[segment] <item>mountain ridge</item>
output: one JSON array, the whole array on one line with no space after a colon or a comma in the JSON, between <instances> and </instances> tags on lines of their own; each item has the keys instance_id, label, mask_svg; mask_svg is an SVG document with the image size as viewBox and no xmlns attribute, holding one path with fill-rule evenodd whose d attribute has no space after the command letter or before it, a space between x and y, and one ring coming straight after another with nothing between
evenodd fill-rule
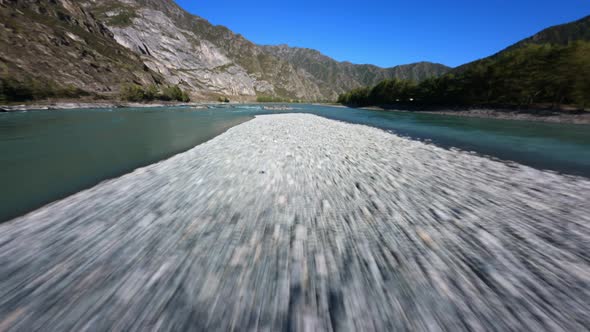
<instances>
[{"instance_id":1,"label":"mountain ridge","mask_svg":"<svg viewBox=\"0 0 590 332\"><path fill-rule=\"evenodd\" d=\"M527 38L524 39L504 49L501 52L524 46L528 44L541 44L546 43L558 45L566 45L571 42L579 40L590 41L590 14L577 20L571 22L555 25L544 29Z\"/></svg>"},{"instance_id":2,"label":"mountain ridge","mask_svg":"<svg viewBox=\"0 0 590 332\"><path fill-rule=\"evenodd\" d=\"M563 107L584 110L590 105L590 56L590 15L579 20L547 28L488 57L471 62L456 68L438 78L425 80L417 85L409 81L384 80L377 85L350 90L339 96L339 102L351 105L395 105L403 104L407 107L418 109L449 107L480 107L546 109L559 109Z\"/></svg>"},{"instance_id":3,"label":"mountain ridge","mask_svg":"<svg viewBox=\"0 0 590 332\"><path fill-rule=\"evenodd\" d=\"M177 85L190 93L194 99L211 100L221 96L236 100L254 100L259 96L270 96L296 100L317 101L334 100L345 88L361 86L366 82L383 77L390 78L410 76L420 78L426 75L439 75L446 68L437 66L431 74L427 65L414 64L394 70L368 65L349 65L324 56L316 66L333 66L314 70L301 64L307 60L288 59L276 55L265 47L254 43L224 26L214 25L205 19L187 12L171 0L83 0L79 1L57 0L46 3L30 0L0 0L0 10L5 18L18 17L21 22L16 30L1 24L0 55L3 66L2 77L9 76L26 83L33 77L42 81L54 81L57 86L71 86L97 95L114 96L125 84L152 85ZM61 23L61 16L75 16L73 12L84 12L87 17L86 25L99 24L104 27L106 35L93 34L76 37L77 27ZM77 53L89 52L88 45L90 40L100 40L102 53L110 50L125 57L124 61L111 61L107 54L88 63L76 57ZM33 52L27 52L19 65L12 50L16 44L30 50L41 47L52 49L42 61L48 64L46 71L35 69L41 67ZM77 52L71 52L69 48L51 44L52 37L42 30L53 31L46 23L48 12L54 13L52 20L60 24L55 33L77 48ZM30 44L22 41L38 33L47 35L45 39L32 38ZM58 60L63 52L68 54L66 64ZM105 74L94 67L110 69L111 74ZM38 8L37 14L30 13L29 8ZM98 87L93 81L103 82ZM74 77L87 77L81 81ZM82 67L75 70L70 65ZM331 75L321 75L324 70Z\"/></svg>"},{"instance_id":4,"label":"mountain ridge","mask_svg":"<svg viewBox=\"0 0 590 332\"><path fill-rule=\"evenodd\" d=\"M514 43L495 53L489 56L466 63L456 67L450 70L451 73L461 73L467 68L487 60L496 58L502 56L504 53L512 51L531 45L537 45L548 44L565 46L572 42L579 41L590 41L590 14L577 20L548 27L532 35Z\"/></svg>"},{"instance_id":5,"label":"mountain ridge","mask_svg":"<svg viewBox=\"0 0 590 332\"><path fill-rule=\"evenodd\" d=\"M299 47L292 47L285 44L279 45L262 45L263 49L277 57L287 61L297 68L305 70L313 76L317 81L319 86L326 91L330 89L338 94L354 88L375 84L382 80L394 78L420 81L433 76L439 76L449 71L449 67L439 64L424 61L416 63L385 68L370 64L354 64L348 61L338 61L314 49Z\"/></svg>"}]
</instances>

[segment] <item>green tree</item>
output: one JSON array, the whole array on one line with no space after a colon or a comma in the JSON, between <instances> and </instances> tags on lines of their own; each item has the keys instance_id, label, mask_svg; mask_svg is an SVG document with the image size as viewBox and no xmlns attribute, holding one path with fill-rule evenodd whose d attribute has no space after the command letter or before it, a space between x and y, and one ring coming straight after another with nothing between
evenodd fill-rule
<instances>
[{"instance_id":1,"label":"green tree","mask_svg":"<svg viewBox=\"0 0 590 332\"><path fill-rule=\"evenodd\" d=\"M163 90L161 95L161 99L163 100L167 100L176 101L186 102L190 101L190 98L186 92L181 89L178 85L173 85L175 86L166 86Z\"/></svg>"},{"instance_id":2,"label":"green tree","mask_svg":"<svg viewBox=\"0 0 590 332\"><path fill-rule=\"evenodd\" d=\"M159 90L157 86L153 84L151 85L149 85L144 91L144 96L145 100L153 100L158 99L159 95Z\"/></svg>"},{"instance_id":3,"label":"green tree","mask_svg":"<svg viewBox=\"0 0 590 332\"><path fill-rule=\"evenodd\" d=\"M340 103L359 106L403 103L413 99L422 105L446 106L489 105L534 106L540 104L548 104L558 107L563 104L576 104L583 108L590 106L590 42L578 41L566 45L528 44L467 65L439 78L430 78L417 85L413 82L393 79L383 81L371 88L358 88L341 94L338 99Z\"/></svg>"},{"instance_id":4,"label":"green tree","mask_svg":"<svg viewBox=\"0 0 590 332\"><path fill-rule=\"evenodd\" d=\"M144 89L140 86L136 84L127 84L122 86L120 95L122 99L127 101L134 102L138 102L145 101L146 97Z\"/></svg>"}]
</instances>

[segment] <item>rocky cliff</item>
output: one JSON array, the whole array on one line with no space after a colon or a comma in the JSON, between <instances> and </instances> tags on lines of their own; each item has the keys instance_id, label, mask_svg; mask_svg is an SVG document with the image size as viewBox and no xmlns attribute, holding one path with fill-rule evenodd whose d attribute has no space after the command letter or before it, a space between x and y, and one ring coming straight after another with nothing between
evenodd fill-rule
<instances>
[{"instance_id":1,"label":"rocky cliff","mask_svg":"<svg viewBox=\"0 0 590 332\"><path fill-rule=\"evenodd\" d=\"M306 72L298 71L287 63L265 53L261 48L224 27L214 26L205 20L185 12L172 1L132 0L123 1L85 1L85 7L105 23L113 33L117 42L140 55L142 59L148 67L164 76L169 83L177 84L202 98L220 95L252 100L258 95L278 95L292 98L314 100L323 98L319 90Z\"/></svg>"},{"instance_id":2,"label":"rocky cliff","mask_svg":"<svg viewBox=\"0 0 590 332\"><path fill-rule=\"evenodd\" d=\"M183 10L172 0L56 0L52 1L30 0L0 0L0 13L2 20L0 35L0 57L4 77L9 76L21 81L33 78L63 86L71 86L101 95L116 94L123 83L150 84L175 84L188 91L194 99L214 99L219 96L227 96L234 100L254 100L258 96L270 96L311 101L334 100L338 94L351 88L372 84L386 78L409 78L418 80L445 73L449 68L438 64L422 63L385 69L369 65L356 65L345 62L338 62L313 50L276 46L259 46L222 26L216 26Z\"/></svg>"}]
</instances>

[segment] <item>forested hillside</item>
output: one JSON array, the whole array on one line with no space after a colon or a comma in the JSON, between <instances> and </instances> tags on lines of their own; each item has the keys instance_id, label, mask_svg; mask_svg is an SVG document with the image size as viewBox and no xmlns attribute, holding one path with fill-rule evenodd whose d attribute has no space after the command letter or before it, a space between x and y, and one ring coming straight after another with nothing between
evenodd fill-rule
<instances>
[{"instance_id":1,"label":"forested hillside","mask_svg":"<svg viewBox=\"0 0 590 332\"><path fill-rule=\"evenodd\" d=\"M339 102L354 105L388 105L400 103L412 103L418 106L459 106L480 105L530 107L540 106L557 108L561 105L574 105L581 108L590 107L590 43L588 35L590 16L570 24L547 29L532 37L526 39L493 56L464 65L438 78L431 78L417 84L411 81L387 80L372 87L356 89L339 96Z\"/></svg>"}]
</instances>

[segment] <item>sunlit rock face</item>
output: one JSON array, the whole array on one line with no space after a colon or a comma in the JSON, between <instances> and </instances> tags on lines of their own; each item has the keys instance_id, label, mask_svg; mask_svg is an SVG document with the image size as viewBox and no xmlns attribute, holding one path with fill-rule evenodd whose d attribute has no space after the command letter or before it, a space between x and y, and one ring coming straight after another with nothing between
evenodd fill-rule
<instances>
[{"instance_id":1,"label":"sunlit rock face","mask_svg":"<svg viewBox=\"0 0 590 332\"><path fill-rule=\"evenodd\" d=\"M194 95L205 96L219 95L232 96L247 100L253 99L258 95L269 95L311 100L318 100L324 98L317 85L307 72L296 69L288 63L267 54L259 47L224 27L212 25L205 20L187 13L171 1L127 1L87 1L83 4L98 17L102 18L117 42L140 56L148 68L162 75L167 83L180 85ZM121 17L127 18L124 22Z\"/></svg>"},{"instance_id":2,"label":"sunlit rock face","mask_svg":"<svg viewBox=\"0 0 590 332\"><path fill-rule=\"evenodd\" d=\"M118 43L141 55L143 60L149 68L163 75L169 83L183 85L191 91L207 92L233 96L255 96L257 87L262 88L263 92L273 93L273 85L261 83L257 85L257 79L240 66L234 63L223 51L207 40L200 39L191 31L179 28L174 22L161 11L149 9L142 9L137 12L138 16L133 20L133 24L126 27L110 27Z\"/></svg>"},{"instance_id":3,"label":"sunlit rock face","mask_svg":"<svg viewBox=\"0 0 590 332\"><path fill-rule=\"evenodd\" d=\"M438 64L420 63L388 68L366 65L357 65L346 62L338 62L314 50L289 47L285 45L273 47L257 45L223 26L215 26L200 17L189 14L171 0L112 0L108 1L84 1L85 6L105 22L114 35L117 42L141 56L148 67L163 76L168 83L179 84L196 95L221 95L237 97L248 100L258 95L264 95L307 100L335 100L339 94L357 87L373 85L384 79L397 78L420 80L427 77L441 75L450 68ZM120 17L129 17L125 21Z\"/></svg>"}]
</instances>

